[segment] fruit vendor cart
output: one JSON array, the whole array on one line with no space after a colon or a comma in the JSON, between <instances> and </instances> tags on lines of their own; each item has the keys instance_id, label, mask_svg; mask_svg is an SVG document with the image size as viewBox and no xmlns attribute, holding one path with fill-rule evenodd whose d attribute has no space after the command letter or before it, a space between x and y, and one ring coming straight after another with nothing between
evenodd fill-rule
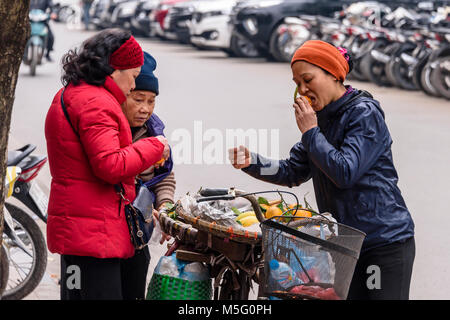
<instances>
[{"instance_id":1,"label":"fruit vendor cart","mask_svg":"<svg viewBox=\"0 0 450 320\"><path fill-rule=\"evenodd\" d=\"M198 192L197 203L242 198L249 201L256 217L260 224L260 230L230 227L189 214L179 200L170 211L161 211L159 218L162 231L172 236L174 240L166 255L175 254L177 259L185 261L200 262L208 266L212 282L211 296L203 297L221 300L248 300L251 287L256 283L258 287L258 299L265 299L275 297L283 299L345 299L364 237L364 233L331 220L325 215L314 212L315 216L296 215L299 208L298 204L276 216L266 216L267 212L254 194L232 189L205 189Z\"/></svg>"}]
</instances>

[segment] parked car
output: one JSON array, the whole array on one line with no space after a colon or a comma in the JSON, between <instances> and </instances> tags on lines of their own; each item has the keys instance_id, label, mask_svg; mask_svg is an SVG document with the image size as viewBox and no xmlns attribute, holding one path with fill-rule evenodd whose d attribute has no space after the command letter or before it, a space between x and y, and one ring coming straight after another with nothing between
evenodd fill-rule
<instances>
[{"instance_id":1,"label":"parked car","mask_svg":"<svg viewBox=\"0 0 450 320\"><path fill-rule=\"evenodd\" d=\"M132 28L136 34L149 37L151 33L150 15L160 2L160 0L145 0L140 2L136 9L135 14L131 19L131 24Z\"/></svg>"},{"instance_id":2,"label":"parked car","mask_svg":"<svg viewBox=\"0 0 450 320\"><path fill-rule=\"evenodd\" d=\"M246 37L235 31L236 19L238 14L242 9L256 5L257 5L262 1L258 0L238 0L231 10L228 26L229 32L231 33L230 40L230 50L227 51L231 56L244 57L257 57L261 55L258 50L253 43L254 42L249 41Z\"/></svg>"},{"instance_id":3,"label":"parked car","mask_svg":"<svg viewBox=\"0 0 450 320\"><path fill-rule=\"evenodd\" d=\"M111 15L110 22L111 20L111 26L116 27L120 27L126 29L131 30L131 19L134 15L138 5L140 4L141 0L126 0L118 4L114 9Z\"/></svg>"},{"instance_id":4,"label":"parked car","mask_svg":"<svg viewBox=\"0 0 450 320\"><path fill-rule=\"evenodd\" d=\"M125 0L124 2L118 3L112 13L110 21L111 21L111 26L116 27L127 29L131 31L134 35L149 36L150 34L150 23L149 16L150 12L156 8L160 1L158 0Z\"/></svg>"},{"instance_id":5,"label":"parked car","mask_svg":"<svg viewBox=\"0 0 450 320\"><path fill-rule=\"evenodd\" d=\"M217 0L215 1L205 1L203 5L197 7L192 18L189 22L190 36L191 43L197 47L204 48L208 48L221 49L231 54L230 44L232 32L231 26L229 23L231 13L238 0Z\"/></svg>"},{"instance_id":6,"label":"parked car","mask_svg":"<svg viewBox=\"0 0 450 320\"><path fill-rule=\"evenodd\" d=\"M156 36L161 38L166 39L164 32L164 25L165 19L171 7L178 3L187 1L189 0L162 0L157 6L151 13L150 16L151 32L151 36Z\"/></svg>"},{"instance_id":7,"label":"parked car","mask_svg":"<svg viewBox=\"0 0 450 320\"><path fill-rule=\"evenodd\" d=\"M113 13L115 9L120 3L126 2L129 0L95 0L92 5L90 13L91 13L91 21L94 26L98 29L108 28L113 26L111 19Z\"/></svg>"},{"instance_id":8,"label":"parked car","mask_svg":"<svg viewBox=\"0 0 450 320\"><path fill-rule=\"evenodd\" d=\"M233 31L236 36L244 38L255 46L262 55L272 58L272 52L275 48L274 40L278 32L277 27L288 17L295 17L302 14L313 15L318 15L331 17L336 12L341 10L344 5L350 4L355 1L349 0L337 0L333 1L323 0L265 0L256 2L250 2L239 11L234 18L233 23L234 27Z\"/></svg>"},{"instance_id":9,"label":"parked car","mask_svg":"<svg viewBox=\"0 0 450 320\"><path fill-rule=\"evenodd\" d=\"M190 36L189 23L198 7L209 2L215 2L215 0L193 0L177 3L170 8L164 21L163 27L163 31L165 38L172 40L177 40L182 43L186 44L190 43Z\"/></svg>"}]
</instances>

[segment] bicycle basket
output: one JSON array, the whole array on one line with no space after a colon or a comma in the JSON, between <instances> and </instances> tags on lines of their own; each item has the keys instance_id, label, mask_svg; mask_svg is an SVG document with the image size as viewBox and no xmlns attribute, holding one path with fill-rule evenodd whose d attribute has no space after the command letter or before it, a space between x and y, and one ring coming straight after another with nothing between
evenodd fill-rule
<instances>
[{"instance_id":1,"label":"bicycle basket","mask_svg":"<svg viewBox=\"0 0 450 320\"><path fill-rule=\"evenodd\" d=\"M338 299L346 299L353 274L365 234L357 229L322 218L293 217L288 219L280 217L273 217L261 223L265 265L263 289L266 295L287 299L321 299L325 300Z\"/></svg>"}]
</instances>

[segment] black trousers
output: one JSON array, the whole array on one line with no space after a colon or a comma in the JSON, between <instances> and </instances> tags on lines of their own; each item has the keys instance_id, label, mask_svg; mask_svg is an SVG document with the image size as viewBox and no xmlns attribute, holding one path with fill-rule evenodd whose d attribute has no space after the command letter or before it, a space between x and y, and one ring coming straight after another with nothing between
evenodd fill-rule
<instances>
[{"instance_id":1,"label":"black trousers","mask_svg":"<svg viewBox=\"0 0 450 320\"><path fill-rule=\"evenodd\" d=\"M54 40L55 40L54 35L50 26L48 22L45 23L48 29L47 47L46 50L47 48L46 54L48 55L52 50L53 52Z\"/></svg>"},{"instance_id":2,"label":"black trousers","mask_svg":"<svg viewBox=\"0 0 450 320\"><path fill-rule=\"evenodd\" d=\"M350 287L347 299L350 300L408 300L413 266L415 255L415 244L414 237L384 246L372 249L362 253L357 263Z\"/></svg>"},{"instance_id":3,"label":"black trousers","mask_svg":"<svg viewBox=\"0 0 450 320\"><path fill-rule=\"evenodd\" d=\"M61 300L139 300L145 298L146 280L150 258L148 246L141 250L136 250L135 255L129 259L109 258L104 259L84 256L65 255L61 255L61 275L60 290Z\"/></svg>"}]
</instances>

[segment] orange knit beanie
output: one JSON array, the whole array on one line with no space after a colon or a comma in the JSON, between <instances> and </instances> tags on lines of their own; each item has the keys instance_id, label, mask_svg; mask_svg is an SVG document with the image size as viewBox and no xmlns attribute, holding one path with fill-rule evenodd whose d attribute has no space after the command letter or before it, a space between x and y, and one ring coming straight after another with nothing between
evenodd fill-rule
<instances>
[{"instance_id":1,"label":"orange knit beanie","mask_svg":"<svg viewBox=\"0 0 450 320\"><path fill-rule=\"evenodd\" d=\"M346 76L349 71L349 65L346 59L338 48L326 42L319 40L308 40L296 50L291 61L291 67L296 62L302 60L317 66L327 71L334 76L340 81L344 81Z\"/></svg>"}]
</instances>

